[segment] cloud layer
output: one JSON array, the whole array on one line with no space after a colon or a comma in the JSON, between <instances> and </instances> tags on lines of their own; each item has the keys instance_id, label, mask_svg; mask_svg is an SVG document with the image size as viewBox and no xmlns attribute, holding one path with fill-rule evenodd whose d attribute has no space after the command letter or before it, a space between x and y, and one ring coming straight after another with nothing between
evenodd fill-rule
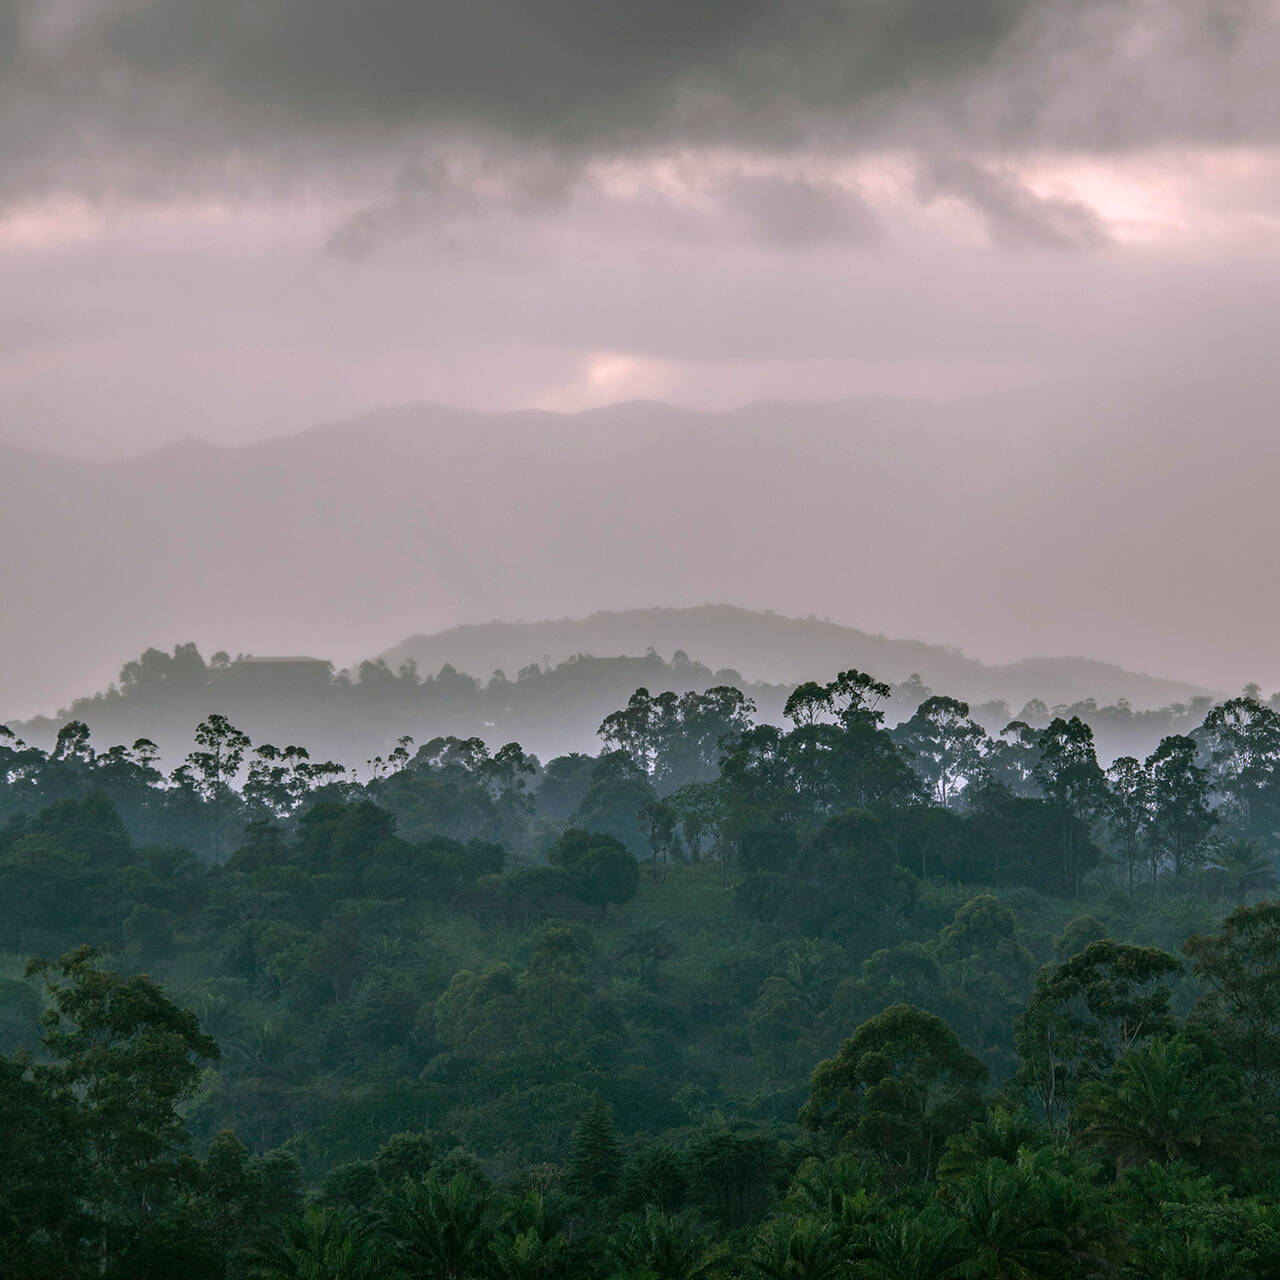
<instances>
[{"instance_id":1,"label":"cloud layer","mask_svg":"<svg viewBox=\"0 0 1280 1280\"><path fill-rule=\"evenodd\" d=\"M936 151L1050 147L1109 149L1161 144L1275 142L1280 128L1280 29L1275 0L703 0L361 0L0 0L0 137L7 160L0 181L11 198L49 190L156 195L182 184L218 189L310 180L458 143L550 151L566 161L664 147L729 146L784 152L800 147L920 146Z\"/></svg>"}]
</instances>

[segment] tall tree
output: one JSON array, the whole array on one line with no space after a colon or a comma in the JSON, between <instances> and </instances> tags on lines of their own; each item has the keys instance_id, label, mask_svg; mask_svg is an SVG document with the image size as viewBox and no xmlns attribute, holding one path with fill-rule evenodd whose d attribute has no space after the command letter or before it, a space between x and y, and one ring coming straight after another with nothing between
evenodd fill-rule
<instances>
[{"instance_id":1,"label":"tall tree","mask_svg":"<svg viewBox=\"0 0 1280 1280\"><path fill-rule=\"evenodd\" d=\"M1250 1095L1261 1103L1274 1128L1280 1112L1280 901L1235 908L1216 934L1189 937L1183 948L1195 975L1209 987L1194 1008L1194 1017L1208 1026L1239 1070Z\"/></svg>"},{"instance_id":2,"label":"tall tree","mask_svg":"<svg viewBox=\"0 0 1280 1280\"><path fill-rule=\"evenodd\" d=\"M977 773L982 763L987 736L985 730L969 717L969 704L949 697L933 696L921 703L914 714L893 732L894 740L909 753L912 764L927 786L933 801L942 806L952 803Z\"/></svg>"},{"instance_id":3,"label":"tall tree","mask_svg":"<svg viewBox=\"0 0 1280 1280\"><path fill-rule=\"evenodd\" d=\"M1096 756L1092 729L1076 715L1069 719L1055 718L1039 737L1040 759L1035 770L1035 777L1047 801L1056 811L1059 821L1063 892L1078 894L1082 877L1089 868L1087 861L1090 842L1081 839L1081 823L1090 824L1100 815L1105 798L1105 778Z\"/></svg>"},{"instance_id":4,"label":"tall tree","mask_svg":"<svg viewBox=\"0 0 1280 1280\"><path fill-rule=\"evenodd\" d=\"M1207 750L1213 788L1222 796L1232 823L1242 835L1269 834L1277 815L1277 789L1280 784L1280 712L1247 694L1213 706L1198 733Z\"/></svg>"},{"instance_id":5,"label":"tall tree","mask_svg":"<svg viewBox=\"0 0 1280 1280\"><path fill-rule=\"evenodd\" d=\"M84 946L55 961L33 960L27 974L45 979L49 1005L42 1018L42 1044L50 1062L38 1068L41 1077L76 1101L78 1133L87 1153L88 1197L97 1226L100 1271L105 1274L114 1248L125 1247L171 1193L177 1162L189 1140L178 1107L193 1093L202 1062L218 1058L218 1046L202 1031L194 1014L173 1004L156 984L144 977L125 978L100 967L100 951Z\"/></svg>"},{"instance_id":6,"label":"tall tree","mask_svg":"<svg viewBox=\"0 0 1280 1280\"><path fill-rule=\"evenodd\" d=\"M1200 1033L1153 1039L1124 1053L1108 1078L1084 1083L1078 1096L1077 1109L1081 1139L1101 1147L1122 1171L1153 1161L1163 1164L1180 1161L1235 1175L1242 1159L1252 1151L1254 1120L1237 1072L1203 1028Z\"/></svg>"},{"instance_id":7,"label":"tall tree","mask_svg":"<svg viewBox=\"0 0 1280 1280\"><path fill-rule=\"evenodd\" d=\"M597 1208L617 1191L622 1168L623 1150L611 1109L598 1093L593 1096L590 1107L581 1117L573 1132L570 1152L565 1175L568 1189L582 1201Z\"/></svg>"},{"instance_id":8,"label":"tall tree","mask_svg":"<svg viewBox=\"0 0 1280 1280\"><path fill-rule=\"evenodd\" d=\"M1207 771L1196 764L1197 748L1191 737L1171 735L1164 738L1145 763L1151 778L1152 821L1149 836L1153 846L1166 854L1176 875L1180 877L1198 871L1205 859L1208 838L1216 820L1209 803L1210 782Z\"/></svg>"},{"instance_id":9,"label":"tall tree","mask_svg":"<svg viewBox=\"0 0 1280 1280\"><path fill-rule=\"evenodd\" d=\"M1021 1064L1018 1075L1035 1096L1050 1127L1057 1128L1068 1119L1075 1094L1083 1082L1109 1072L1117 1057L1148 1037L1173 1033L1168 979L1182 969L1178 959L1160 950L1102 939L1064 962L1041 969L1026 1013L1015 1022L1015 1039Z\"/></svg>"},{"instance_id":10,"label":"tall tree","mask_svg":"<svg viewBox=\"0 0 1280 1280\"><path fill-rule=\"evenodd\" d=\"M233 786L251 743L249 737L233 725L224 715L214 713L197 726L194 737L197 750L189 753L184 764L173 775L179 788L190 788L212 812L212 837L214 862L223 861L231 819L242 803Z\"/></svg>"},{"instance_id":11,"label":"tall tree","mask_svg":"<svg viewBox=\"0 0 1280 1280\"><path fill-rule=\"evenodd\" d=\"M1125 756L1115 760L1106 774L1108 791L1107 807L1108 825L1116 847L1127 869L1128 892L1132 895L1136 866L1146 857L1148 849L1152 847L1147 840L1151 820L1152 796L1151 778L1146 768L1135 757ZM1151 860L1152 882L1156 877L1157 858Z\"/></svg>"}]
</instances>

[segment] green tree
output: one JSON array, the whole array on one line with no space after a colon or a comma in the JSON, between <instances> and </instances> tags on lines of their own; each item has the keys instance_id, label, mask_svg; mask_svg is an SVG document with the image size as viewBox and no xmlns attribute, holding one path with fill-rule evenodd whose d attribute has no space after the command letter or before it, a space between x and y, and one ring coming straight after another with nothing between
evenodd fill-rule
<instances>
[{"instance_id":1,"label":"green tree","mask_svg":"<svg viewBox=\"0 0 1280 1280\"><path fill-rule=\"evenodd\" d=\"M566 871L571 892L583 902L599 906L603 917L607 917L608 905L622 905L634 898L639 884L639 869L635 858L621 842L612 836L572 827L560 836L548 852L548 862Z\"/></svg>"},{"instance_id":2,"label":"green tree","mask_svg":"<svg viewBox=\"0 0 1280 1280\"><path fill-rule=\"evenodd\" d=\"M286 1221L280 1228L279 1239L259 1250L251 1264L251 1275L261 1280L392 1280L393 1273L367 1226L359 1221L350 1210L312 1206L300 1217Z\"/></svg>"},{"instance_id":3,"label":"green tree","mask_svg":"<svg viewBox=\"0 0 1280 1280\"><path fill-rule=\"evenodd\" d=\"M780 1161L779 1145L776 1137L768 1131L748 1123L719 1121L706 1126L690 1140L687 1149L691 1190L695 1204L713 1214L722 1227L732 1229L740 1227L762 1213L773 1197L774 1181Z\"/></svg>"},{"instance_id":4,"label":"green tree","mask_svg":"<svg viewBox=\"0 0 1280 1280\"><path fill-rule=\"evenodd\" d=\"M491 1238L488 1197L478 1179L472 1173L460 1172L446 1179L433 1172L419 1181L406 1179L387 1196L380 1219L381 1232L389 1242L391 1256L403 1275L429 1280L468 1280L483 1273Z\"/></svg>"},{"instance_id":5,"label":"green tree","mask_svg":"<svg viewBox=\"0 0 1280 1280\"><path fill-rule=\"evenodd\" d=\"M1179 1161L1232 1174L1252 1149L1254 1121L1237 1074L1206 1032L1202 1031L1146 1041L1122 1056L1107 1079L1086 1082L1080 1089L1077 1106L1081 1140L1096 1144L1111 1157L1120 1171L1152 1161L1163 1164Z\"/></svg>"},{"instance_id":6,"label":"green tree","mask_svg":"<svg viewBox=\"0 0 1280 1280\"><path fill-rule=\"evenodd\" d=\"M590 1107L574 1128L565 1176L566 1187L585 1204L594 1205L597 1209L617 1191L623 1160L622 1148L611 1108L595 1093Z\"/></svg>"},{"instance_id":7,"label":"green tree","mask_svg":"<svg viewBox=\"0 0 1280 1280\"><path fill-rule=\"evenodd\" d=\"M621 1171L618 1200L623 1208L639 1211L654 1208L664 1214L674 1213L684 1202L688 1188L688 1174L685 1161L679 1151L669 1143L655 1140L631 1144Z\"/></svg>"},{"instance_id":8,"label":"green tree","mask_svg":"<svg viewBox=\"0 0 1280 1280\"><path fill-rule=\"evenodd\" d=\"M976 789L980 791L993 786L1016 798L1031 798L1037 794L1036 772L1041 756L1039 732L1022 719L1009 722L988 745L979 777L976 781Z\"/></svg>"},{"instance_id":9,"label":"green tree","mask_svg":"<svg viewBox=\"0 0 1280 1280\"><path fill-rule=\"evenodd\" d=\"M1210 872L1216 885L1240 906L1251 892L1266 893L1276 888L1277 882L1273 860L1263 853L1258 841L1238 836L1217 842L1211 853Z\"/></svg>"},{"instance_id":10,"label":"green tree","mask_svg":"<svg viewBox=\"0 0 1280 1280\"><path fill-rule=\"evenodd\" d=\"M1058 1168L1051 1152L1040 1151L1020 1155L1012 1162L992 1158L965 1177L945 1188L944 1195L959 1229L951 1239L957 1260L946 1274L985 1280L1074 1280L1078 1277L1107 1274L1116 1242L1116 1226L1111 1212L1084 1170L1077 1167Z\"/></svg>"},{"instance_id":11,"label":"green tree","mask_svg":"<svg viewBox=\"0 0 1280 1280\"><path fill-rule=\"evenodd\" d=\"M943 1019L908 1005L894 1005L864 1024L840 1046L834 1057L818 1064L813 1073L808 1100L799 1114L803 1126L830 1134L841 1148L878 1160L895 1180L913 1180L930 1176L949 1138L967 1127L981 1112L981 1089L989 1074L985 1065L966 1049Z\"/></svg>"},{"instance_id":12,"label":"green tree","mask_svg":"<svg viewBox=\"0 0 1280 1280\"><path fill-rule=\"evenodd\" d=\"M721 1257L709 1232L696 1218L688 1214L668 1214L651 1206L641 1214L626 1215L620 1222L612 1240L612 1251L616 1262L624 1275L652 1277L656 1280L704 1280L718 1273Z\"/></svg>"},{"instance_id":13,"label":"green tree","mask_svg":"<svg viewBox=\"0 0 1280 1280\"><path fill-rule=\"evenodd\" d=\"M1069 719L1055 718L1040 735L1038 742L1040 757L1034 772L1035 779L1058 817L1063 892L1078 895L1083 874L1091 869L1091 842L1081 837L1080 824L1090 825L1101 813L1106 796L1105 777L1096 757L1092 729L1076 715Z\"/></svg>"},{"instance_id":14,"label":"green tree","mask_svg":"<svg viewBox=\"0 0 1280 1280\"><path fill-rule=\"evenodd\" d=\"M645 805L640 811L640 819L646 834L651 854L651 873L654 880L664 877L673 852L679 846L679 813L674 807L661 800L656 800Z\"/></svg>"},{"instance_id":15,"label":"green tree","mask_svg":"<svg viewBox=\"0 0 1280 1280\"><path fill-rule=\"evenodd\" d=\"M1217 934L1191 936L1183 946L1195 976L1209 987L1194 1008L1194 1017L1210 1030L1233 1064L1240 1070L1248 1095L1259 1102L1271 1128L1280 1112L1280 902L1265 902L1232 910Z\"/></svg>"},{"instance_id":16,"label":"green tree","mask_svg":"<svg viewBox=\"0 0 1280 1280\"><path fill-rule=\"evenodd\" d=\"M126 978L99 967L100 951L83 946L55 961L33 960L27 972L45 979L49 1005L42 1019L42 1043L50 1062L38 1071L51 1087L76 1099L77 1131L88 1156L88 1200L98 1227L99 1263L104 1272L115 1245L126 1246L169 1195L188 1136L178 1108L194 1091L202 1061L218 1058L218 1046L202 1031L194 1014L171 1003L158 986L145 977Z\"/></svg>"},{"instance_id":17,"label":"green tree","mask_svg":"<svg viewBox=\"0 0 1280 1280\"><path fill-rule=\"evenodd\" d=\"M251 743L249 737L237 728L223 715L214 713L198 725L194 737L197 750L189 753L183 765L173 774L172 782L179 792L187 792L208 807L212 816L211 833L213 861L222 862L231 822L241 803L233 785Z\"/></svg>"},{"instance_id":18,"label":"green tree","mask_svg":"<svg viewBox=\"0 0 1280 1280\"><path fill-rule=\"evenodd\" d=\"M1151 819L1152 790L1150 773L1135 757L1125 756L1115 760L1106 773L1108 790L1107 809L1108 823L1112 837L1127 870L1128 891L1132 895L1136 867L1145 857L1151 845L1146 841ZM1151 858L1152 882L1156 875L1158 855Z\"/></svg>"},{"instance_id":19,"label":"green tree","mask_svg":"<svg viewBox=\"0 0 1280 1280\"><path fill-rule=\"evenodd\" d=\"M1190 737L1171 735L1164 738L1145 763L1151 778L1152 816L1149 837L1153 847L1167 855L1176 876L1197 872L1203 863L1207 840L1216 820L1209 803L1210 782L1207 771L1195 765L1198 747Z\"/></svg>"},{"instance_id":20,"label":"green tree","mask_svg":"<svg viewBox=\"0 0 1280 1280\"><path fill-rule=\"evenodd\" d=\"M1250 836L1258 832L1269 833L1275 813L1274 787L1280 774L1280 713L1247 694L1214 706L1207 715L1200 732L1208 754L1213 787L1223 798L1234 825L1240 834Z\"/></svg>"},{"instance_id":21,"label":"green tree","mask_svg":"<svg viewBox=\"0 0 1280 1280\"><path fill-rule=\"evenodd\" d=\"M1019 1077L1032 1091L1051 1129L1066 1122L1076 1090L1083 1081L1106 1074L1119 1056L1144 1039L1173 1033L1168 979L1182 969L1178 959L1160 950L1103 939L1092 943L1075 957L1040 970L1027 1012L1014 1024L1015 1039L1020 1060Z\"/></svg>"},{"instance_id":22,"label":"green tree","mask_svg":"<svg viewBox=\"0 0 1280 1280\"><path fill-rule=\"evenodd\" d=\"M764 1280L834 1280L848 1273L848 1265L835 1224L824 1217L774 1217L758 1231L746 1261L752 1274Z\"/></svg>"},{"instance_id":23,"label":"green tree","mask_svg":"<svg viewBox=\"0 0 1280 1280\"><path fill-rule=\"evenodd\" d=\"M84 1211L91 1192L88 1166L80 1132L74 1095L57 1087L47 1073L32 1069L27 1057L0 1057L0 1219L0 1259L8 1274L36 1280L59 1280L82 1273L86 1261L80 1242L93 1236L96 1224Z\"/></svg>"},{"instance_id":24,"label":"green tree","mask_svg":"<svg viewBox=\"0 0 1280 1280\"><path fill-rule=\"evenodd\" d=\"M495 1235L490 1244L489 1273L497 1280L558 1280L577 1271L580 1265L572 1243L564 1230L560 1214L552 1209L546 1197L537 1192L532 1192L510 1202L504 1214L503 1229Z\"/></svg>"},{"instance_id":25,"label":"green tree","mask_svg":"<svg viewBox=\"0 0 1280 1280\"><path fill-rule=\"evenodd\" d=\"M722 887L727 881L729 846L725 828L728 817L725 791L719 784L707 782L694 782L681 787L666 799L665 803L669 811L674 814L688 856L694 860L700 860L706 852L719 866ZM704 851L704 844L710 845Z\"/></svg>"},{"instance_id":26,"label":"green tree","mask_svg":"<svg viewBox=\"0 0 1280 1280\"><path fill-rule=\"evenodd\" d=\"M928 788L931 800L944 807L952 803L979 771L988 739L985 730L970 717L968 704L950 697L934 696L922 702L913 715L893 732L894 740L909 753L912 764Z\"/></svg>"}]
</instances>

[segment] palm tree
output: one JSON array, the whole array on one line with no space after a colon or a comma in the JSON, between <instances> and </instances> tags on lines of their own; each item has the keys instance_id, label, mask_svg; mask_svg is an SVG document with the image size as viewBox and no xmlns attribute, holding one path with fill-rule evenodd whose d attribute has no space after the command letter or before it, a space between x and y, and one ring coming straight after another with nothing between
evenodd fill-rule
<instances>
[{"instance_id":1,"label":"palm tree","mask_svg":"<svg viewBox=\"0 0 1280 1280\"><path fill-rule=\"evenodd\" d=\"M669 1215L651 1207L641 1215L628 1215L622 1219L614 1244L615 1257L622 1271L650 1276L655 1280L701 1280L715 1273L720 1261L708 1233L692 1215L686 1213Z\"/></svg>"},{"instance_id":2,"label":"palm tree","mask_svg":"<svg viewBox=\"0 0 1280 1280\"><path fill-rule=\"evenodd\" d=\"M875 1226L871 1231L865 1260L861 1260L855 1273L862 1280L937 1280L950 1275L957 1258L958 1227L954 1220L945 1216L941 1206L932 1203L919 1213L903 1210L896 1211Z\"/></svg>"},{"instance_id":3,"label":"palm tree","mask_svg":"<svg viewBox=\"0 0 1280 1280\"><path fill-rule=\"evenodd\" d=\"M839 1251L850 1260L857 1260L869 1256L869 1240L879 1226L885 1207L875 1190L879 1181L878 1171L868 1163L848 1154L840 1154L823 1161L813 1159L804 1163L794 1176L784 1204L784 1212L795 1218L805 1218L830 1222Z\"/></svg>"},{"instance_id":4,"label":"palm tree","mask_svg":"<svg viewBox=\"0 0 1280 1280\"><path fill-rule=\"evenodd\" d=\"M302 1217L287 1221L281 1229L282 1240L258 1253L251 1265L251 1274L258 1280L381 1280L392 1275L387 1259L381 1255L369 1233L359 1225L349 1211L311 1206Z\"/></svg>"},{"instance_id":5,"label":"palm tree","mask_svg":"<svg viewBox=\"0 0 1280 1280\"><path fill-rule=\"evenodd\" d=\"M555 1280L571 1271L571 1248L562 1231L559 1217L551 1212L544 1197L535 1191L509 1202L504 1218L505 1232L494 1239L490 1246L490 1273L497 1280Z\"/></svg>"},{"instance_id":6,"label":"palm tree","mask_svg":"<svg viewBox=\"0 0 1280 1280\"><path fill-rule=\"evenodd\" d=\"M488 1243L486 1195L474 1175L463 1171L446 1180L433 1173L418 1181L406 1179L390 1196L381 1217L381 1229L390 1243L392 1255L409 1280L465 1280L483 1270Z\"/></svg>"},{"instance_id":7,"label":"palm tree","mask_svg":"<svg viewBox=\"0 0 1280 1280\"><path fill-rule=\"evenodd\" d=\"M1250 893L1268 891L1276 887L1277 881L1271 860L1263 854L1257 840L1245 837L1237 837L1218 844L1213 854L1211 868L1220 884L1231 894L1237 904L1242 904Z\"/></svg>"},{"instance_id":8,"label":"palm tree","mask_svg":"<svg viewBox=\"0 0 1280 1280\"><path fill-rule=\"evenodd\" d=\"M973 1172L988 1160L999 1159L1010 1164L1014 1163L1022 1150L1043 1145L1047 1138L1045 1130L1025 1111L1010 1112L1006 1107L996 1106L986 1119L974 1123L967 1130L950 1138L938 1166L938 1176L941 1182L952 1182Z\"/></svg>"},{"instance_id":9,"label":"palm tree","mask_svg":"<svg viewBox=\"0 0 1280 1280\"><path fill-rule=\"evenodd\" d=\"M1033 1185L1021 1170L998 1160L991 1160L952 1189L952 1208L958 1229L955 1245L960 1258L943 1274L965 1280L1025 1280L1075 1275L1066 1232L1049 1222L1049 1214L1038 1212Z\"/></svg>"},{"instance_id":10,"label":"palm tree","mask_svg":"<svg viewBox=\"0 0 1280 1280\"><path fill-rule=\"evenodd\" d=\"M1242 1243L1234 1241L1212 1241L1205 1236L1179 1232L1167 1232L1142 1251L1132 1270L1132 1274L1141 1280L1249 1280L1259 1274L1255 1268L1256 1256Z\"/></svg>"},{"instance_id":11,"label":"palm tree","mask_svg":"<svg viewBox=\"0 0 1280 1280\"><path fill-rule=\"evenodd\" d=\"M499 1280L557 1280L569 1271L568 1259L569 1249L565 1240L559 1237L545 1238L534 1229L496 1238L491 1247L490 1273Z\"/></svg>"},{"instance_id":12,"label":"palm tree","mask_svg":"<svg viewBox=\"0 0 1280 1280\"><path fill-rule=\"evenodd\" d=\"M1163 1165L1179 1160L1206 1167L1230 1166L1247 1154L1252 1144L1251 1116L1237 1075L1205 1036L1182 1033L1170 1039L1155 1039L1130 1050L1119 1061L1108 1079L1082 1085L1077 1105L1082 1136L1109 1154L1121 1170L1154 1161Z\"/></svg>"},{"instance_id":13,"label":"palm tree","mask_svg":"<svg viewBox=\"0 0 1280 1280\"><path fill-rule=\"evenodd\" d=\"M752 1271L763 1280L831 1280L848 1274L848 1261L839 1245L834 1224L820 1217L775 1218L757 1233L755 1245L747 1262Z\"/></svg>"}]
</instances>

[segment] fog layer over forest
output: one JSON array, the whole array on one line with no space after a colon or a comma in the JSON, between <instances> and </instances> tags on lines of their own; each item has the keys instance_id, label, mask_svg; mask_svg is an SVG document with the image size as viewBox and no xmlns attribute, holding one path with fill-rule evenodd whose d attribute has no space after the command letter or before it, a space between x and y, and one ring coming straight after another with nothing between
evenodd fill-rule
<instances>
[{"instance_id":1,"label":"fog layer over forest","mask_svg":"<svg viewBox=\"0 0 1280 1280\"><path fill-rule=\"evenodd\" d=\"M420 742L451 735L483 741L491 751L514 739L544 759L567 752L593 752L601 720L637 690L700 695L719 685L746 694L765 723L782 724L785 703L801 680L797 675L774 682L747 679L736 667L702 663L677 646L666 661L646 639L671 640L733 655L750 672L840 671L855 662L884 671L892 689L884 710L891 725L906 719L939 688L972 704L975 720L994 735L1016 718L1041 729L1055 716L1080 716L1094 729L1101 758L1148 753L1162 736L1198 725L1213 700L1205 691L1086 660L1042 659L992 669L950 649L871 636L836 625L718 606L683 610L640 610L539 624L489 624L410 638L378 658L338 672L325 660L303 656L204 655L190 642L168 653L152 648L126 664L109 690L77 700L57 715L11 725L28 741L48 749L68 723L83 722L99 741L154 740L165 765L172 768L190 749L195 725L216 705L257 741L304 742L327 758L359 771L406 734ZM608 654L613 643L623 656L592 656L586 645Z\"/></svg>"}]
</instances>

